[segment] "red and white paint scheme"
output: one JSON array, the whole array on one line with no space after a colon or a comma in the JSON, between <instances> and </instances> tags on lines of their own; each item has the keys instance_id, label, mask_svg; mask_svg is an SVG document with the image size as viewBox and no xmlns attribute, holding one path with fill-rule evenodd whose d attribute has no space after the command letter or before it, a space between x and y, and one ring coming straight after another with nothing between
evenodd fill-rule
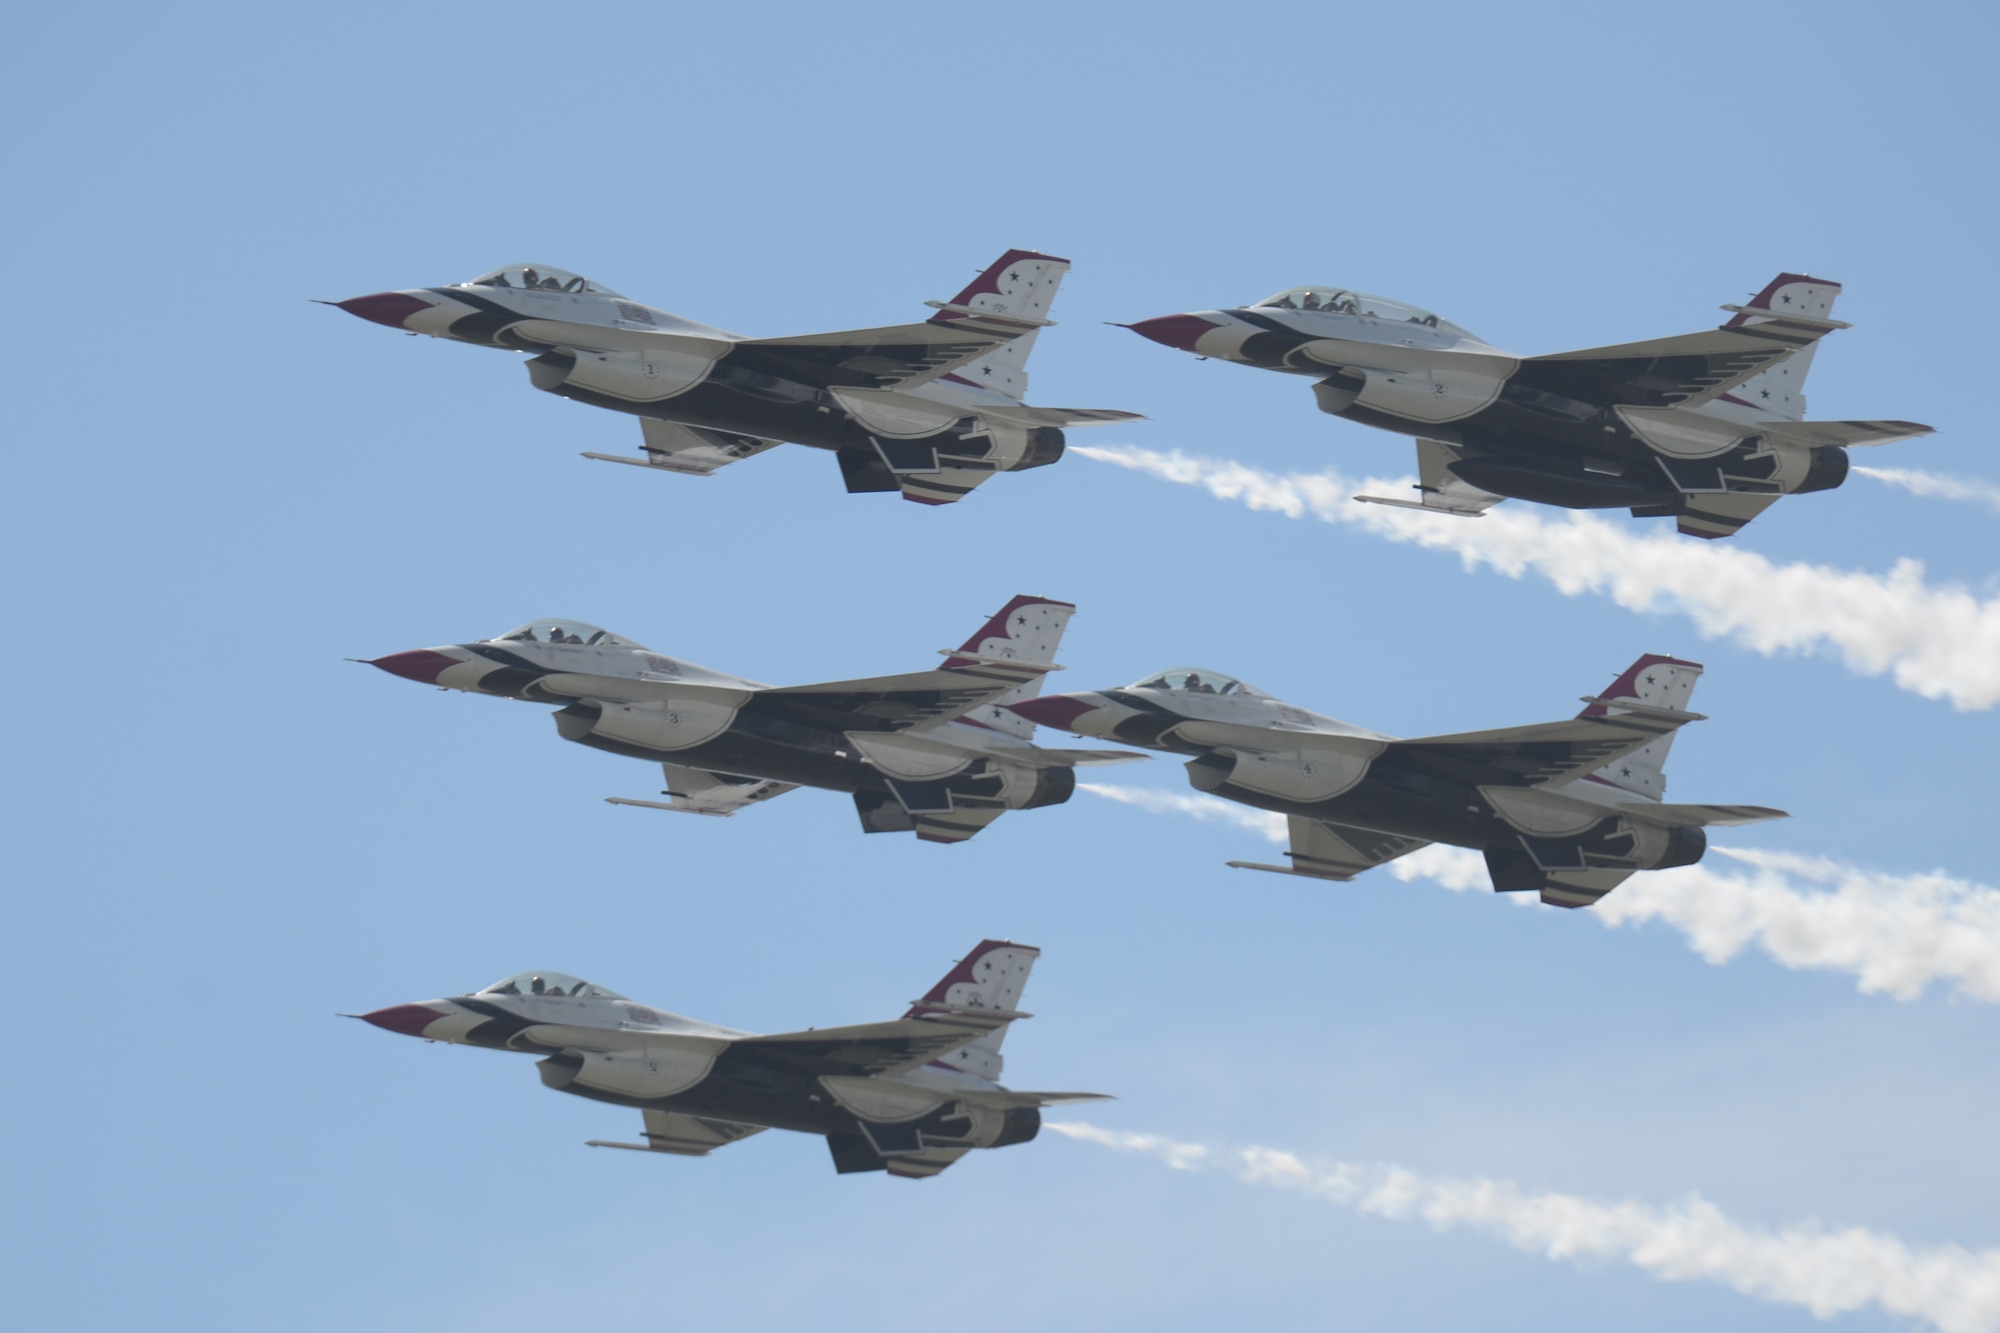
<instances>
[{"instance_id":1,"label":"red and white paint scheme","mask_svg":"<svg viewBox=\"0 0 2000 1333\"><path fill-rule=\"evenodd\" d=\"M639 1004L605 988L556 972L523 972L468 995L395 1005L355 1017L388 1031L421 1039L536 1054L543 1085L594 1100L643 1110L643 1143L589 1141L590 1145L695 1157L771 1128L822 1135L840 1174L881 1170L903 1178L934 1177L972 1149L1011 1146L1037 1137L1041 1106L1108 1099L1105 1094L1013 1091L1000 1084L1002 1042L1011 1023L1027 1017L1018 1004L1039 949L991 939L982 942L897 1020L765 1035L724 1028Z\"/></svg>"},{"instance_id":2,"label":"red and white paint scheme","mask_svg":"<svg viewBox=\"0 0 2000 1333\"><path fill-rule=\"evenodd\" d=\"M1686 710L1701 665L1651 653L1640 658L1571 720L1404 740L1357 727L1292 705L1218 672L1184 669L1163 672L1123 689L1042 697L1011 704L1013 712L1057 730L1187 755L1190 783L1199 791L1289 816L1289 867L1230 861L1233 866L1343 881L1436 841L1481 850L1496 891L1538 891L1543 902L1560 907L1588 906L1637 871L1693 864L1706 852L1704 826L1745 824L1785 816L1760 806L1665 803L1664 762L1678 727L1702 717Z\"/></svg>"},{"instance_id":3,"label":"red and white paint scheme","mask_svg":"<svg viewBox=\"0 0 2000 1333\"><path fill-rule=\"evenodd\" d=\"M1310 378L1321 411L1416 438L1419 476L1416 500L1357 495L1363 501L1473 518L1507 497L1571 508L1626 508L1637 517L1673 517L1683 534L1706 538L1730 536L1783 495L1837 488L1847 475L1846 448L1931 434L1931 427L1900 420L1806 422L1803 383L1819 338L1846 325L1829 317L1840 285L1789 272L1778 276L1717 328L1692 334L1534 357L1505 352L1439 316L1395 301L1334 287L1295 287L1247 307L1165 316L1128 326L1155 342L1185 351Z\"/></svg>"},{"instance_id":4,"label":"red and white paint scheme","mask_svg":"<svg viewBox=\"0 0 2000 1333\"><path fill-rule=\"evenodd\" d=\"M512 264L458 285L378 293L332 303L358 317L404 331L529 354L529 378L536 389L639 417L643 434L641 458L586 452L583 457L702 477L786 441L835 451L848 491L898 491L907 499L930 505L950 504L995 474L1053 464L1064 450L1063 428L1140 419L1133 413L1102 409L1051 409L1026 406L1026 361L1070 262L1031 251L1010 250L922 323L774 338L752 339L641 304L582 277L546 265Z\"/></svg>"},{"instance_id":5,"label":"red and white paint scheme","mask_svg":"<svg viewBox=\"0 0 2000 1333\"><path fill-rule=\"evenodd\" d=\"M1005 812L1067 802L1075 787L1074 767L1145 758L1125 751L1055 750L1032 745L1033 725L1003 706L1038 693L1075 607L1068 603L1024 595L1013 598L931 671L778 688L670 657L572 618L534 621L491 639L402 652L371 660L369 664L419 684L556 705L556 729L565 740L662 765L667 802L608 797L612 804L724 817L804 785L852 793L865 832L912 832L927 842L967 841Z\"/></svg>"}]
</instances>

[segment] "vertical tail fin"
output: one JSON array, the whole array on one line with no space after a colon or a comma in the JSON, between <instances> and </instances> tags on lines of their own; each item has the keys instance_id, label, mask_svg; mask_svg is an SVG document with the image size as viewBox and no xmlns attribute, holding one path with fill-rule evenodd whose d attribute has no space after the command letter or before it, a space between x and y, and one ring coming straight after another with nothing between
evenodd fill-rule
<instances>
[{"instance_id":1,"label":"vertical tail fin","mask_svg":"<svg viewBox=\"0 0 2000 1333\"><path fill-rule=\"evenodd\" d=\"M1017 1011L1028 976L1041 950L1005 941L984 940L902 1015L908 1019L947 1009ZM1005 1062L998 1051L1008 1027L1004 1024L936 1060L945 1066L997 1082Z\"/></svg>"},{"instance_id":2,"label":"vertical tail fin","mask_svg":"<svg viewBox=\"0 0 2000 1333\"><path fill-rule=\"evenodd\" d=\"M1842 289L1839 284L1797 274L1781 273L1743 307L1724 307L1735 312L1724 328L1735 328L1787 320L1823 327L1829 324L1844 328L1831 318L1831 310ZM1790 420L1803 420L1806 413L1804 385L1817 345L1816 340L1733 389L1719 401Z\"/></svg>"},{"instance_id":3,"label":"vertical tail fin","mask_svg":"<svg viewBox=\"0 0 2000 1333\"><path fill-rule=\"evenodd\" d=\"M1005 706L1039 695L1048 671L1054 669L1055 654L1075 607L1071 604L1018 594L946 659L945 668L970 668L981 663L1013 662L1042 667L1013 690L982 705L962 718L1024 740L1033 739L1035 724Z\"/></svg>"},{"instance_id":4,"label":"vertical tail fin","mask_svg":"<svg viewBox=\"0 0 2000 1333\"><path fill-rule=\"evenodd\" d=\"M1582 717L1617 716L1621 699L1657 708L1685 712L1695 685L1704 669L1702 665L1663 655L1647 654L1639 658L1578 715ZM1664 764L1676 733L1670 731L1641 748L1597 770L1581 780L1606 783L1642 800L1662 801L1666 787Z\"/></svg>"},{"instance_id":5,"label":"vertical tail fin","mask_svg":"<svg viewBox=\"0 0 2000 1333\"><path fill-rule=\"evenodd\" d=\"M948 303L935 303L940 309L930 322L943 323L979 314L996 315L1035 326L1029 332L946 375L944 379L981 386L1020 401L1025 398L1028 379L1025 365L1041 326L1050 322L1046 316L1059 286L1070 265L1067 260L1015 248L1007 252Z\"/></svg>"},{"instance_id":6,"label":"vertical tail fin","mask_svg":"<svg viewBox=\"0 0 2000 1333\"><path fill-rule=\"evenodd\" d=\"M1017 595L956 649L946 652L945 670L997 663L1018 663L1024 666L1050 669L1068 621L1076 609L1073 604L1027 595Z\"/></svg>"}]
</instances>

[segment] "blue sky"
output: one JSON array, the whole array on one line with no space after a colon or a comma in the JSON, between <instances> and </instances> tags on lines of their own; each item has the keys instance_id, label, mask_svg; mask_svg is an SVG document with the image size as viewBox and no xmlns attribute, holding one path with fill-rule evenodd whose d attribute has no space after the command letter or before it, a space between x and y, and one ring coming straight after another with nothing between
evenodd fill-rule
<instances>
[{"instance_id":1,"label":"blue sky","mask_svg":"<svg viewBox=\"0 0 2000 1333\"><path fill-rule=\"evenodd\" d=\"M1559 718L1644 650L1709 665L1670 771L1677 799L1768 803L1796 816L1715 843L1992 885L1993 711L1926 698L1824 651L1764 653L1667 608L1646 614L1346 526L1291 520L1078 455L940 510L843 492L828 455L786 448L704 482L584 463L637 445L632 422L533 392L505 354L401 338L308 301L455 281L515 259L554 263L691 318L766 336L915 319L1010 245L1076 261L1033 362L1032 402L1142 411L1150 421L1071 437L1301 473L1399 476L1409 442L1317 414L1302 384L1161 349L1107 323L1237 303L1310 280L1405 298L1527 354L1696 331L1783 269L1846 284L1810 387L1814 417L1908 417L1939 431L1860 460L2000 483L1989 447L1994 18L1984 8L1019 5L898 16L820 6L497 5L71 6L12 15L11 140L10 480L0 498L14 624L9 970L30 1001L13 1043L0 1312L16 1328L486 1329L509 1319L921 1330L964 1316L1050 1327L1813 1328L1808 1311L1606 1262L1576 1264L1045 1136L921 1184L834 1176L817 1141L773 1134L697 1163L585 1151L585 1138L629 1136L637 1114L544 1092L526 1059L412 1043L335 1017L548 966L726 1025L765 1030L886 1018L982 936L1045 949L1008 1056L1012 1084L1115 1092L1092 1124L1662 1206L1697 1192L1746 1226L1860 1226L1920 1246L2000 1247L1993 1006L1943 982L1910 1001L1861 992L1851 970L1787 968L1755 948L1713 965L1668 924L1623 927L1380 874L1327 886L1225 870L1273 851L1255 832L1079 795L952 849L859 834L845 798L807 791L731 820L678 820L600 803L655 789L645 766L562 743L536 709L422 690L343 660L487 635L537 615L577 616L696 662L780 683L919 669L1018 591L1076 601L1060 686L1090 689L1193 661L1361 725L1413 736ZM1772 561L1880 576L1906 558L1991 610L1995 514L1860 479L1777 507L1736 541ZM1179 765L1155 759L1106 780L1182 791ZM1872 1307L1839 1317L1855 1330L1909 1325Z\"/></svg>"}]
</instances>

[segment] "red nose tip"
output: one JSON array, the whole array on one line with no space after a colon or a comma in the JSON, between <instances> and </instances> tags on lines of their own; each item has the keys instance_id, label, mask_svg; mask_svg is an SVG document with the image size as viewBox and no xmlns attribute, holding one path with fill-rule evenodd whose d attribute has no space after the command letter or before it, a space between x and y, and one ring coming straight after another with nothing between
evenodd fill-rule
<instances>
[{"instance_id":1,"label":"red nose tip","mask_svg":"<svg viewBox=\"0 0 2000 1333\"><path fill-rule=\"evenodd\" d=\"M1033 722L1066 731L1077 718L1096 709L1098 705L1075 696L1055 695L1028 699L1008 706L1009 710Z\"/></svg>"},{"instance_id":2,"label":"red nose tip","mask_svg":"<svg viewBox=\"0 0 2000 1333\"><path fill-rule=\"evenodd\" d=\"M458 659L428 650L413 650L370 660L370 664L397 676L424 684L435 684L439 676L450 667L461 664Z\"/></svg>"},{"instance_id":3,"label":"red nose tip","mask_svg":"<svg viewBox=\"0 0 2000 1333\"><path fill-rule=\"evenodd\" d=\"M434 304L401 292L385 292L349 299L335 304L340 308L361 318L393 328L402 329L410 316L432 308Z\"/></svg>"},{"instance_id":4,"label":"red nose tip","mask_svg":"<svg viewBox=\"0 0 2000 1333\"><path fill-rule=\"evenodd\" d=\"M1181 350L1194 351L1201 336L1220 327L1212 322L1192 315L1178 314L1143 321L1128 326L1134 331L1158 343Z\"/></svg>"},{"instance_id":5,"label":"red nose tip","mask_svg":"<svg viewBox=\"0 0 2000 1333\"><path fill-rule=\"evenodd\" d=\"M359 1016L365 1021L382 1029L404 1035L421 1036L428 1027L444 1016L438 1010L421 1005L405 1004L382 1009Z\"/></svg>"}]
</instances>

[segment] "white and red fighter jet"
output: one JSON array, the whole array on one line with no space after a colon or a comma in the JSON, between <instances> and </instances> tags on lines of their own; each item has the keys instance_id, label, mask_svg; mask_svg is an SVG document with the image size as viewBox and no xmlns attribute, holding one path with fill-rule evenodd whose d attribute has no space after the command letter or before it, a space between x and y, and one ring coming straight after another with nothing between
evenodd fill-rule
<instances>
[{"instance_id":1,"label":"white and red fighter jet","mask_svg":"<svg viewBox=\"0 0 2000 1333\"><path fill-rule=\"evenodd\" d=\"M547 265L514 264L454 286L384 292L331 303L359 317L399 330L529 354L529 380L542 391L640 417L642 458L585 452L584 457L701 477L787 441L836 452L849 492L900 491L909 500L936 506L956 501L993 475L1052 464L1064 453L1063 428L1140 419L1115 410L1038 408L1025 405L1026 361L1070 261L1012 249L920 324L760 339L748 338L627 299L602 285Z\"/></svg>"},{"instance_id":2,"label":"white and red fighter jet","mask_svg":"<svg viewBox=\"0 0 2000 1333\"><path fill-rule=\"evenodd\" d=\"M1289 817L1289 867L1230 861L1237 867L1342 881L1435 842L1481 850L1496 891L1537 891L1545 904L1571 908L1591 905L1635 872L1697 863L1706 851L1705 825L1737 825L1784 817L1784 812L1759 806L1664 803L1664 762L1678 728L1702 716L1685 710L1702 666L1675 658L1646 654L1571 720L1402 740L1301 709L1218 672L1184 669L1163 672L1125 689L1042 697L1013 703L1012 711L1054 729L1192 756L1186 768L1196 790Z\"/></svg>"},{"instance_id":3,"label":"white and red fighter jet","mask_svg":"<svg viewBox=\"0 0 2000 1333\"><path fill-rule=\"evenodd\" d=\"M999 706L1038 693L1075 606L1038 597L1016 596L933 671L777 688L674 659L577 620L537 620L492 639L391 654L368 663L416 683L559 706L555 723L563 739L662 765L669 802L608 798L614 804L722 817L805 785L852 793L865 832L913 832L926 842L965 842L1007 811L1061 804L1075 791L1074 766L1145 758L1126 751L1050 750L1032 745L1033 724Z\"/></svg>"},{"instance_id":4,"label":"white and red fighter jet","mask_svg":"<svg viewBox=\"0 0 2000 1333\"><path fill-rule=\"evenodd\" d=\"M1877 444L1932 433L1929 426L1900 420L1806 421L1803 384L1819 338L1846 325L1829 317L1840 285L1803 275L1781 274L1718 328L1674 337L1533 357L1503 351L1433 313L1380 297L1333 287L1296 287L1246 307L1164 316L1128 326L1149 339L1180 350L1310 378L1321 411L1417 439L1418 499L1354 498L1469 518L1510 497L1568 508L1625 508L1638 517L1674 517L1685 535L1714 539L1731 535L1784 495L1836 488L1847 478L1847 446Z\"/></svg>"},{"instance_id":5,"label":"white and red fighter jet","mask_svg":"<svg viewBox=\"0 0 2000 1333\"><path fill-rule=\"evenodd\" d=\"M590 1141L590 1145L696 1157L773 1127L824 1136L838 1173L884 1170L904 1179L935 1176L973 1149L1011 1146L1037 1137L1041 1106L1108 1099L1100 1093L1015 1092L1001 1085L1001 1043L1013 1020L1030 1017L1017 1007L1039 950L1010 942L985 940L897 1020L760 1036L656 1010L574 977L551 972L522 972L473 994L393 1006L357 1016L384 1030L431 1040L536 1054L544 1085L585 1098L643 1110L643 1143Z\"/></svg>"}]
</instances>

